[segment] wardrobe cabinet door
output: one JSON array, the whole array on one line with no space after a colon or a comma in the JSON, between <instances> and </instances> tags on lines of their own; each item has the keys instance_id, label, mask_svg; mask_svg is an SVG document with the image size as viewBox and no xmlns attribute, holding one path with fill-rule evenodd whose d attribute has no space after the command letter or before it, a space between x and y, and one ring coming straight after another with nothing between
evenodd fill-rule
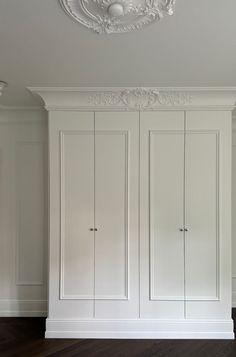
<instances>
[{"instance_id":1,"label":"wardrobe cabinet door","mask_svg":"<svg viewBox=\"0 0 236 357\"><path fill-rule=\"evenodd\" d=\"M127 318L138 317L138 160L139 118L138 113L106 113L95 113L95 226L97 230L95 234L95 317Z\"/></svg>"},{"instance_id":2,"label":"wardrobe cabinet door","mask_svg":"<svg viewBox=\"0 0 236 357\"><path fill-rule=\"evenodd\" d=\"M62 192L61 203L61 213L62 217L61 224L62 229L61 244L61 256L62 260L61 275L61 296L65 298L93 298L94 291L93 287L94 281L94 250L93 246L94 240L93 226L94 204L94 193L93 195L94 184L93 180L94 174L94 135L92 131L61 131L61 157L62 161L61 174L61 188Z\"/></svg>"},{"instance_id":3,"label":"wardrobe cabinet door","mask_svg":"<svg viewBox=\"0 0 236 357\"><path fill-rule=\"evenodd\" d=\"M230 113L220 112L188 112L186 123L186 176L185 180L186 190L186 204L185 208L186 220L186 227L189 231L185 233L186 275L186 310L188 318L218 318L225 316L224 310L227 306L226 295L230 297L229 290L230 264L225 255L230 256L229 246L230 242L230 198L230 162L231 136ZM224 286L220 285L224 282Z\"/></svg>"},{"instance_id":4,"label":"wardrobe cabinet door","mask_svg":"<svg viewBox=\"0 0 236 357\"><path fill-rule=\"evenodd\" d=\"M141 113L141 125L140 138L141 142L140 153L141 174L140 179L141 188L140 205L140 258L141 268L140 272L141 284L141 318L184 318L184 236L183 232L184 216L184 112L153 112L151 113Z\"/></svg>"},{"instance_id":5,"label":"wardrobe cabinet door","mask_svg":"<svg viewBox=\"0 0 236 357\"><path fill-rule=\"evenodd\" d=\"M50 127L50 214L51 219L50 226L50 297L51 305L50 309L51 315L57 310L56 316L77 317L93 317L94 277L94 232L90 230L94 225L94 113L59 113L50 113L49 123ZM66 304L63 300L71 300Z\"/></svg>"}]
</instances>

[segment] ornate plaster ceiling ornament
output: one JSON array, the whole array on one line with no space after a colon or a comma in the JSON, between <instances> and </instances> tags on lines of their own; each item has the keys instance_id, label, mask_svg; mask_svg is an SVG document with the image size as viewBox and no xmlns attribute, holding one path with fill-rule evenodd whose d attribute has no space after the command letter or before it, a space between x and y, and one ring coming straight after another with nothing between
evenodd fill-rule
<instances>
[{"instance_id":1,"label":"ornate plaster ceiling ornament","mask_svg":"<svg viewBox=\"0 0 236 357\"><path fill-rule=\"evenodd\" d=\"M140 29L147 25L168 15L172 15L174 6L176 0L59 0L64 10L77 21L86 27L100 34L105 33L107 34L112 33L122 33Z\"/></svg>"}]
</instances>

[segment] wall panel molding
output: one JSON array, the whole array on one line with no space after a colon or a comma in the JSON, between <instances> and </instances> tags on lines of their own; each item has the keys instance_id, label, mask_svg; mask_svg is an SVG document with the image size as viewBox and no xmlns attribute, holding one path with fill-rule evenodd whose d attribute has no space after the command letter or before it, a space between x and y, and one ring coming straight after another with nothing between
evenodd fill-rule
<instances>
[{"instance_id":1,"label":"wall panel molding","mask_svg":"<svg viewBox=\"0 0 236 357\"><path fill-rule=\"evenodd\" d=\"M47 176L47 162L45 154L47 144L46 129L46 111L3 110L0 109L0 191L1 195L0 214L0 303L0 316L46 316L47 307L46 290L47 249L46 245L47 231L47 203L45 198L47 194L46 180ZM19 213L20 205L22 205L20 215ZM19 228L23 223L24 229Z\"/></svg>"},{"instance_id":2,"label":"wall panel molding","mask_svg":"<svg viewBox=\"0 0 236 357\"><path fill-rule=\"evenodd\" d=\"M43 285L44 268L44 235L45 233L43 228L44 216L44 191L43 189L44 179L43 175L44 155L43 143L34 141L16 142L16 168L17 178L16 183L17 207L16 220L17 218L16 241L16 285ZM24 272L34 272L30 268L32 263L35 270L35 279L24 278L20 276L22 270L22 266L28 269L23 268ZM20 252L21 246L25 247L24 251ZM35 247L35 253L33 257L31 256ZM33 168L27 171L29 169L29 165L34 166ZM20 257L22 253L25 253L24 257ZM23 213L27 213L25 217L22 216ZM27 191L31 189L31 193ZM25 238L27 240L24 245ZM31 249L27 250L29 246ZM35 265L37 261L38 266Z\"/></svg>"},{"instance_id":3,"label":"wall panel molding","mask_svg":"<svg viewBox=\"0 0 236 357\"><path fill-rule=\"evenodd\" d=\"M47 316L47 300L27 300L7 299L0 299L0 317L43 317Z\"/></svg>"}]
</instances>

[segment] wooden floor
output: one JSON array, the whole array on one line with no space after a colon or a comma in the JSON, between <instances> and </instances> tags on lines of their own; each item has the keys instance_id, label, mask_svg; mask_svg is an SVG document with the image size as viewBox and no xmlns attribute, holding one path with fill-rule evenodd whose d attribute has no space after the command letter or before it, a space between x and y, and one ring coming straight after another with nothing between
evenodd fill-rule
<instances>
[{"instance_id":1,"label":"wooden floor","mask_svg":"<svg viewBox=\"0 0 236 357\"><path fill-rule=\"evenodd\" d=\"M110 357L131 357L135 356L146 357L154 356L161 357L236 357L236 341L208 340L88 340L66 339L44 339L45 322L45 318L0 318L0 357L14 356L25 357L53 356L57 357L61 356L65 357L78 356L95 357L93 356ZM233 313L235 321L236 319L236 308Z\"/></svg>"}]
</instances>

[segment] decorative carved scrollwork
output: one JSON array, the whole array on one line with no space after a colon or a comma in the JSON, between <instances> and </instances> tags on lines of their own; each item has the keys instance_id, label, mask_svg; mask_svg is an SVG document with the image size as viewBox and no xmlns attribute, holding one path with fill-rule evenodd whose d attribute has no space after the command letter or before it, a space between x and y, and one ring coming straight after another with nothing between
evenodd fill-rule
<instances>
[{"instance_id":1,"label":"decorative carved scrollwork","mask_svg":"<svg viewBox=\"0 0 236 357\"><path fill-rule=\"evenodd\" d=\"M122 91L118 92L98 92L93 94L89 96L88 101L89 104L100 106L116 106L125 107L128 109L143 110L148 109L152 109L158 106L171 106L191 104L192 100L191 94L183 92L159 91L154 89L138 88L133 89L126 89Z\"/></svg>"}]
</instances>

